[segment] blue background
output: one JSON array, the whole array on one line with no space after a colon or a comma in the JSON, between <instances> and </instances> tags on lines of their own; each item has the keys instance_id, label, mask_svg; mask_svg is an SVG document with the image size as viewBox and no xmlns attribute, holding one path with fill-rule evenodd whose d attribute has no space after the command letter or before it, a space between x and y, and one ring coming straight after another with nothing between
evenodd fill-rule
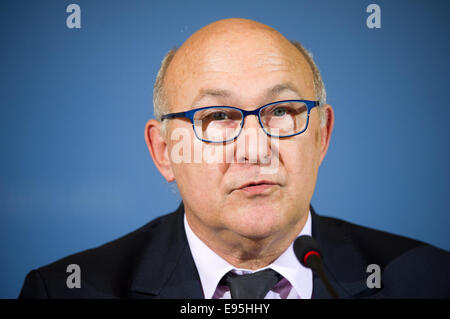
<instances>
[{"instance_id":1,"label":"blue background","mask_svg":"<svg viewBox=\"0 0 450 319\"><path fill-rule=\"evenodd\" d=\"M323 75L330 103L336 111L336 124L329 152L320 170L313 204L320 214L334 216L360 224L422 240L448 250L450 246L449 224L450 198L448 77L450 73L450 40L450 1L243 1L1 1L0 10L0 298L16 298L28 271L70 254L110 241L177 207L180 197L160 176L149 155L144 138L144 125L152 115L152 86L162 58L169 49L180 44L197 29L217 19L232 17L251 18L274 27L290 39L299 40L312 51ZM382 29L368 29L366 8L371 2L381 5ZM72 2L81 6L82 29L68 29L66 8Z\"/></svg>"}]
</instances>

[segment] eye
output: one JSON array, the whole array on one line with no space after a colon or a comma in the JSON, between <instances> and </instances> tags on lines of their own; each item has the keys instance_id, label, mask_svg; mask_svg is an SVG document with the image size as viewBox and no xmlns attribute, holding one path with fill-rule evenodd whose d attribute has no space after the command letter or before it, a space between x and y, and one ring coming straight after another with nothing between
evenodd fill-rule
<instances>
[{"instance_id":1,"label":"eye","mask_svg":"<svg viewBox=\"0 0 450 319\"><path fill-rule=\"evenodd\" d=\"M273 110L273 115L279 117L286 115L287 110L286 109L285 107L279 107Z\"/></svg>"},{"instance_id":2,"label":"eye","mask_svg":"<svg viewBox=\"0 0 450 319\"><path fill-rule=\"evenodd\" d=\"M210 114L210 117L214 120L220 121L221 120L225 120L229 118L227 113L220 111L217 112L213 112L215 113Z\"/></svg>"}]
</instances>

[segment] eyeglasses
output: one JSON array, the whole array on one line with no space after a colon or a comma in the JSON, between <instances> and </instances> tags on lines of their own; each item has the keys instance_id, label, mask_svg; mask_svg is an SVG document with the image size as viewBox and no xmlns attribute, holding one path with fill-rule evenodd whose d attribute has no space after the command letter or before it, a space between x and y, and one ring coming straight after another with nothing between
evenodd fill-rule
<instances>
[{"instance_id":1,"label":"eyeglasses","mask_svg":"<svg viewBox=\"0 0 450 319\"><path fill-rule=\"evenodd\" d=\"M215 106L203 107L183 112L173 113L167 114L162 116L161 120L180 118L186 118L191 121L195 135L200 141L211 143L225 143L236 139L241 132L244 125L244 120L246 116L251 115L257 116L262 129L269 136L279 138L283 138L298 135L306 131L309 121L309 117L311 109L319 105L319 101L301 100L284 100L267 104L251 111L247 111L236 107L224 106Z\"/></svg>"}]
</instances>

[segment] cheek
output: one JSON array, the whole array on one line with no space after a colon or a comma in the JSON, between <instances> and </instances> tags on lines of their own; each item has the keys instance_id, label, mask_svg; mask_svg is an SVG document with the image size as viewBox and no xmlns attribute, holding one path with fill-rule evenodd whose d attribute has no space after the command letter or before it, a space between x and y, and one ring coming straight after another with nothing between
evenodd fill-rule
<instances>
[{"instance_id":1,"label":"cheek","mask_svg":"<svg viewBox=\"0 0 450 319\"><path fill-rule=\"evenodd\" d=\"M214 165L192 164L184 164L177 167L175 175L177 185L179 189L180 195L187 209L203 223L212 227L221 225L221 212L226 203L226 199L221 187L221 183L223 174L219 168L213 169Z\"/></svg>"},{"instance_id":2,"label":"cheek","mask_svg":"<svg viewBox=\"0 0 450 319\"><path fill-rule=\"evenodd\" d=\"M300 137L296 140L292 140L290 144L280 150L280 158L286 171L289 185L291 185L291 190L297 193L304 192L309 193L314 189L318 168L319 160L320 158L316 141L321 136L314 133Z\"/></svg>"},{"instance_id":3,"label":"cheek","mask_svg":"<svg viewBox=\"0 0 450 319\"><path fill-rule=\"evenodd\" d=\"M175 165L174 170L174 174L179 188L184 188L194 194L201 193L202 196L208 196L208 194L203 192L207 189L210 192L219 187L220 177L217 170L212 170L207 167L201 164L190 163L184 164L185 163Z\"/></svg>"},{"instance_id":4,"label":"cheek","mask_svg":"<svg viewBox=\"0 0 450 319\"><path fill-rule=\"evenodd\" d=\"M210 165L190 163L186 164L179 164L175 165L174 170L175 179L179 189L181 197L188 203L191 208L198 212L209 211L221 206L223 201L221 189L221 183L223 174L219 168L215 167L217 165Z\"/></svg>"},{"instance_id":5,"label":"cheek","mask_svg":"<svg viewBox=\"0 0 450 319\"><path fill-rule=\"evenodd\" d=\"M184 126L173 129L170 136L170 144L168 149L172 170L181 196L185 202L198 211L208 211L208 207L202 207L208 204L211 209L214 206L219 206L223 200L221 190L221 182L226 169L226 164L219 158L221 153L217 151L219 147L210 147L196 138L191 126Z\"/></svg>"}]
</instances>

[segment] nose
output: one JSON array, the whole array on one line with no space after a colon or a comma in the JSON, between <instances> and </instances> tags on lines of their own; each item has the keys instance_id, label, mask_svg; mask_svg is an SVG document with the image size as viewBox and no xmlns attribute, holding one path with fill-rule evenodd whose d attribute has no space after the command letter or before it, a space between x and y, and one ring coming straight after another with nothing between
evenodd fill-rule
<instances>
[{"instance_id":1,"label":"nose","mask_svg":"<svg viewBox=\"0 0 450 319\"><path fill-rule=\"evenodd\" d=\"M258 116L257 116L254 114L249 114L251 115L247 115L244 120L244 124L242 129L253 129L255 130L262 129L259 123Z\"/></svg>"},{"instance_id":2,"label":"nose","mask_svg":"<svg viewBox=\"0 0 450 319\"><path fill-rule=\"evenodd\" d=\"M261 127L257 116L253 115L248 115L245 119L242 129L236 141L235 159L237 163L244 163L263 164L267 162L271 155L270 143L270 139Z\"/></svg>"}]
</instances>

